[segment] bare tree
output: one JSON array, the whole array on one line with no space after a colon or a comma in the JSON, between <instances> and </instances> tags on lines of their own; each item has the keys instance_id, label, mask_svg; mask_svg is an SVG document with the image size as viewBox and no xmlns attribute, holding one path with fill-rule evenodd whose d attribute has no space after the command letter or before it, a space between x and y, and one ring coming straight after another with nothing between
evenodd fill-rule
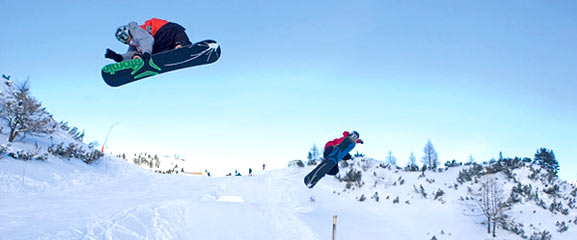
<instances>
[{"instance_id":1,"label":"bare tree","mask_svg":"<svg viewBox=\"0 0 577 240\"><path fill-rule=\"evenodd\" d=\"M503 220L504 212L507 207L504 198L503 191L501 187L497 182L495 177L485 175L481 180L481 185L478 189L474 189L468 188L468 192L475 204L476 205L469 206L474 209L479 209L483 214L486 219L487 223L487 230L489 234L492 232L493 237L496 237L496 227L497 223Z\"/></svg>"},{"instance_id":2,"label":"bare tree","mask_svg":"<svg viewBox=\"0 0 577 240\"><path fill-rule=\"evenodd\" d=\"M386 158L388 163L392 165L392 166L396 166L397 164L397 159L394 155L393 157L392 151L389 151L388 154L387 158Z\"/></svg>"},{"instance_id":3,"label":"bare tree","mask_svg":"<svg viewBox=\"0 0 577 240\"><path fill-rule=\"evenodd\" d=\"M430 169L436 169L440 164L439 162L437 153L434 148L430 140L429 139L424 149L424 154L422 161L427 168Z\"/></svg>"},{"instance_id":4,"label":"bare tree","mask_svg":"<svg viewBox=\"0 0 577 240\"><path fill-rule=\"evenodd\" d=\"M36 134L45 133L49 134L55 131L57 124L52 117L41 105L36 99L29 95L29 88L26 82L18 86L14 86L12 83L6 82L10 90L3 92L0 98L0 106L1 108L0 117L7 120L10 131L8 142L13 142L16 137L20 134Z\"/></svg>"},{"instance_id":5,"label":"bare tree","mask_svg":"<svg viewBox=\"0 0 577 240\"><path fill-rule=\"evenodd\" d=\"M472 155L470 155L468 160L468 164L472 164L476 161L475 160Z\"/></svg>"}]
</instances>

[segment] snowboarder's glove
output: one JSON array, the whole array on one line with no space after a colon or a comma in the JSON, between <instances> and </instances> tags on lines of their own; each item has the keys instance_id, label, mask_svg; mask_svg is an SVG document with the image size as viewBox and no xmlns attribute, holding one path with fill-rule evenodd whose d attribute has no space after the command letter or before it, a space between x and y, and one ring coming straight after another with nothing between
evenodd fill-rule
<instances>
[{"instance_id":1,"label":"snowboarder's glove","mask_svg":"<svg viewBox=\"0 0 577 240\"><path fill-rule=\"evenodd\" d=\"M122 55L118 54L115 52L109 49L106 50L105 58L108 58L113 60L117 62L122 62L123 58Z\"/></svg>"},{"instance_id":2,"label":"snowboarder's glove","mask_svg":"<svg viewBox=\"0 0 577 240\"><path fill-rule=\"evenodd\" d=\"M359 139L359 143L361 144L365 144L364 143L363 141Z\"/></svg>"}]
</instances>

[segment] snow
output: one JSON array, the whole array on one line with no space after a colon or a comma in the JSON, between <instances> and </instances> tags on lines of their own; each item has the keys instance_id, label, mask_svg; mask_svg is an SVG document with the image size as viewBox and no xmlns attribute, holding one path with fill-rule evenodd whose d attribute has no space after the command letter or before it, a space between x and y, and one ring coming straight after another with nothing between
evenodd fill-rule
<instances>
[{"instance_id":1,"label":"snow","mask_svg":"<svg viewBox=\"0 0 577 240\"><path fill-rule=\"evenodd\" d=\"M187 175L163 175L150 172L111 156L106 156L97 163L88 165L78 160L64 160L52 158L46 161L23 161L6 158L0 160L1 197L0 202L0 236L6 239L331 239L333 216L337 216L336 239L430 239L435 236L439 239L491 239L485 231L486 226L479 224L482 218L466 215L463 205L458 199L465 189L451 190L447 186L454 183L460 168L453 168L441 173L427 172L425 178L419 178L420 172L412 173L380 168L370 168L363 179L365 185L359 189L347 189L335 177L326 177L313 189L306 188L301 180L312 167L300 168L289 168L256 173L252 176L210 178L205 176ZM534 221L535 226L544 219L562 218L543 209L534 214L530 213L538 208L525 204L513 210L529 213L527 217L521 214L516 217ZM442 201L422 198L414 192L413 185L427 185L428 194L439 187L447 193ZM575 239L577 232L571 223L569 230L561 234L551 230L555 239ZM497 239L522 239L515 235L500 229ZM369 197L378 191L381 199L378 203ZM405 184L393 186L399 177L405 179ZM368 199L362 202L355 200L363 193ZM376 187L368 186L378 179L382 180ZM391 201L398 195L401 203L395 204ZM574 210L570 215L563 218L575 218L576 214ZM554 220L548 220L548 225L554 224ZM435 179L432 184L426 180Z\"/></svg>"},{"instance_id":2,"label":"snow","mask_svg":"<svg viewBox=\"0 0 577 240\"><path fill-rule=\"evenodd\" d=\"M408 172L385 166L378 160L356 158L349 167L341 166L340 177L350 170L360 170L363 174L361 187L353 183L350 187L333 176L324 177L312 190L305 187L303 177L315 166L299 167L254 172L253 176L221 177L182 174L172 175L157 174L110 155L106 155L90 165L76 158L64 159L51 155L44 161L32 160L24 161L2 154L0 160L0 239L268 239L332 239L333 217L337 216L336 239L466 239L523 239L517 235L499 228L495 238L487 234L483 216L471 211L463 197L467 196L467 187L479 186L470 181L458 185L457 176L467 166L453 167L441 172ZM541 208L533 201L524 201L514 206L508 213L515 222L522 223L527 236L531 236L534 232L549 231L554 239L577 239L577 211L571 208L567 215ZM0 144L14 151L46 150L51 144L66 143L80 143L60 129L50 135L28 136L10 144L5 130L0 133ZM527 166L512 171L523 185L531 185L540 191L540 197L548 207L554 200L567 206L575 187L559 180L561 197L553 198L542 192L548 186L541 181L528 179L531 172ZM492 176L498 178L507 196L515 184L501 173ZM555 222L565 222L570 229L560 234ZM440 190L446 193L436 200L432 195ZM422 186L428 197L416 191Z\"/></svg>"}]
</instances>

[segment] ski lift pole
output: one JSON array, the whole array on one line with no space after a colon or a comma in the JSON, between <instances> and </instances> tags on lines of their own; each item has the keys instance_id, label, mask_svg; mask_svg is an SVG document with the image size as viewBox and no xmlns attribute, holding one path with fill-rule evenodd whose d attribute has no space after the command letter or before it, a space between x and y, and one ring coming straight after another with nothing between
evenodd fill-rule
<instances>
[{"instance_id":1,"label":"ski lift pole","mask_svg":"<svg viewBox=\"0 0 577 240\"><path fill-rule=\"evenodd\" d=\"M332 239L335 240L336 240L336 231L337 217L335 214L333 217L333 226Z\"/></svg>"},{"instance_id":2,"label":"ski lift pole","mask_svg":"<svg viewBox=\"0 0 577 240\"><path fill-rule=\"evenodd\" d=\"M110 127L104 142L102 146L101 151L103 154L105 147L105 146L108 140L111 133L112 128L116 125L118 125L118 122L115 123L110 126L112 127Z\"/></svg>"}]
</instances>

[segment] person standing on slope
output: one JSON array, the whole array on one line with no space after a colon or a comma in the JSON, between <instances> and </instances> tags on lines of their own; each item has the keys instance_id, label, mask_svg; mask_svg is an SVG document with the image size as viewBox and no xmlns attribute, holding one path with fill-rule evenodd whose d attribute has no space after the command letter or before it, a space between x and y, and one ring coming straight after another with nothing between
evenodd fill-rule
<instances>
[{"instance_id":1,"label":"person standing on slope","mask_svg":"<svg viewBox=\"0 0 577 240\"><path fill-rule=\"evenodd\" d=\"M343 137L335 139L326 143L325 148L323 154L323 161L305 177L304 181L307 187L311 188L326 174L331 175L335 175L339 172L338 163L341 160L347 160L352 158L349 152L355 147L357 143L363 144L364 143L360 138L358 131L347 132L349 131L343 132Z\"/></svg>"},{"instance_id":2,"label":"person standing on slope","mask_svg":"<svg viewBox=\"0 0 577 240\"><path fill-rule=\"evenodd\" d=\"M117 29L115 35L117 39L122 43L129 45L127 53L123 54L119 54L109 49L106 50L105 57L113 60L119 62L140 58L146 61L150 58L151 54L154 54L191 45L191 43L185 32L185 28L176 23L156 18L151 19L146 21L144 25L139 25L135 22L131 22L127 25L122 26Z\"/></svg>"}]
</instances>

